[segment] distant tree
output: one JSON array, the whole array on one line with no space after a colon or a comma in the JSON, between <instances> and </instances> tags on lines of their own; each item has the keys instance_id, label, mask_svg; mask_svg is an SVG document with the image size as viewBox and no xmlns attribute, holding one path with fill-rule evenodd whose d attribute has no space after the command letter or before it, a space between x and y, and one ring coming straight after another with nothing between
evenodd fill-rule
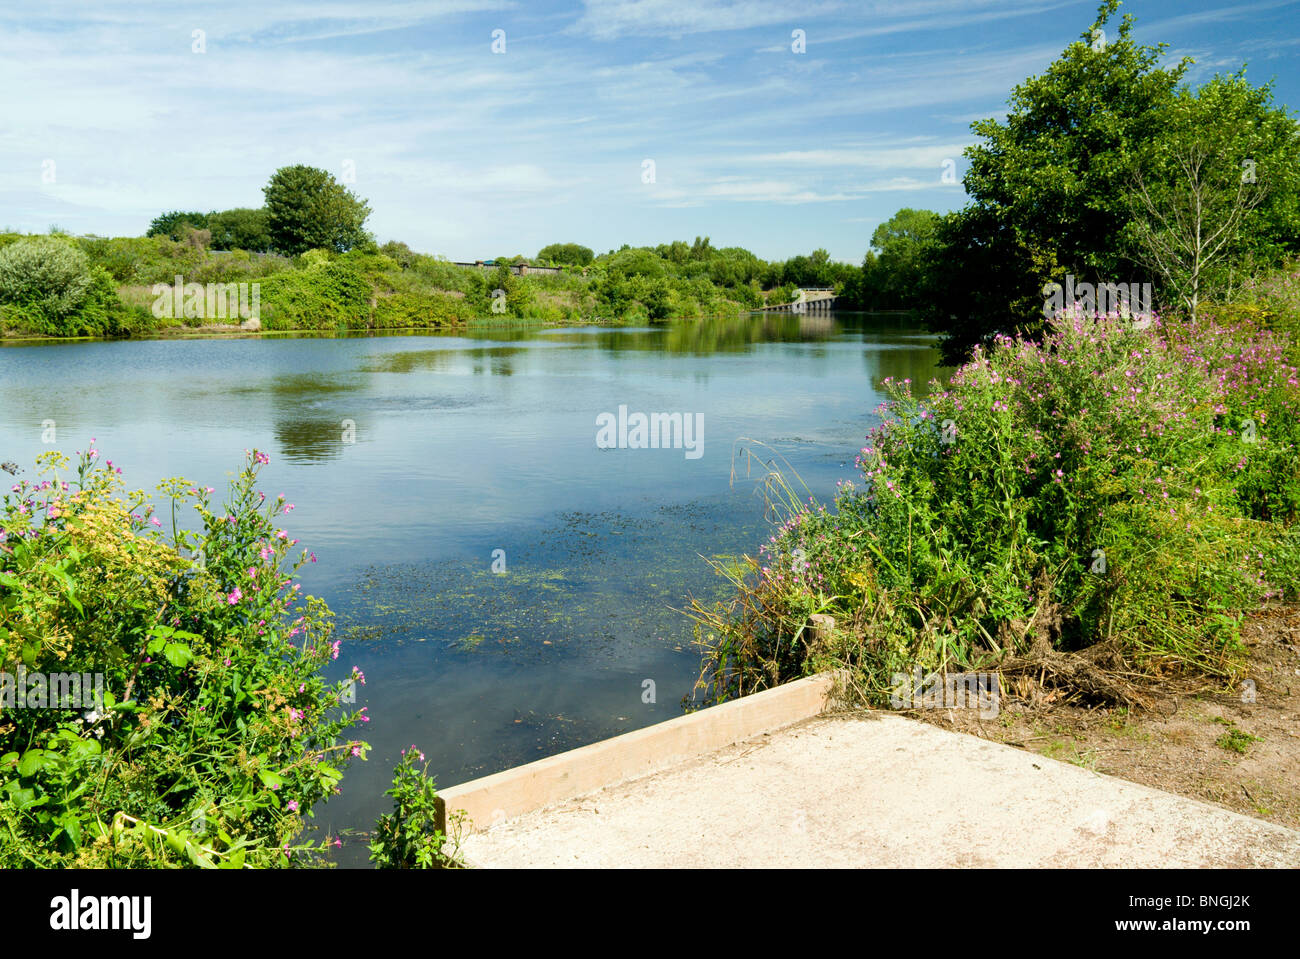
<instances>
[{"instance_id":1,"label":"distant tree","mask_svg":"<svg viewBox=\"0 0 1300 959\"><path fill-rule=\"evenodd\" d=\"M417 256L406 243L396 240L387 242L379 248L379 253L396 261L405 269L410 268L416 261Z\"/></svg>"},{"instance_id":2,"label":"distant tree","mask_svg":"<svg viewBox=\"0 0 1300 959\"><path fill-rule=\"evenodd\" d=\"M315 247L340 253L367 244L373 245L373 240L363 227L370 213L368 204L343 187L326 171L303 165L295 165L278 169L264 189L269 234L272 247L282 253L295 256Z\"/></svg>"},{"instance_id":3,"label":"distant tree","mask_svg":"<svg viewBox=\"0 0 1300 959\"><path fill-rule=\"evenodd\" d=\"M903 208L875 229L870 243L878 255L864 262L863 270L872 270L872 282L870 286L876 309L912 309L920 304L927 247L934 243L940 216L932 211Z\"/></svg>"},{"instance_id":4,"label":"distant tree","mask_svg":"<svg viewBox=\"0 0 1300 959\"><path fill-rule=\"evenodd\" d=\"M590 248L574 243L555 243L543 247L537 254L537 261L559 265L580 266L589 266L594 261L594 253Z\"/></svg>"},{"instance_id":5,"label":"distant tree","mask_svg":"<svg viewBox=\"0 0 1300 959\"><path fill-rule=\"evenodd\" d=\"M710 242L710 238L706 236L702 238L697 236L694 241L691 248L689 258L697 260L704 260L710 258L715 251Z\"/></svg>"},{"instance_id":6,"label":"distant tree","mask_svg":"<svg viewBox=\"0 0 1300 959\"><path fill-rule=\"evenodd\" d=\"M640 276L655 278L662 277L668 272L666 262L651 250L642 248L625 248L604 260L605 269L610 275L627 277Z\"/></svg>"},{"instance_id":7,"label":"distant tree","mask_svg":"<svg viewBox=\"0 0 1300 959\"><path fill-rule=\"evenodd\" d=\"M780 281L798 287L824 287L833 285L835 272L830 261L828 252L824 249L817 249L811 256L797 255L786 260L781 271Z\"/></svg>"},{"instance_id":8,"label":"distant tree","mask_svg":"<svg viewBox=\"0 0 1300 959\"><path fill-rule=\"evenodd\" d=\"M685 264L691 255L691 247L683 241L677 240L669 244L662 244L656 248L655 252L664 259L678 265Z\"/></svg>"},{"instance_id":9,"label":"distant tree","mask_svg":"<svg viewBox=\"0 0 1300 959\"><path fill-rule=\"evenodd\" d=\"M206 229L201 229L188 225L182 228L181 241L196 251L205 251L211 243L211 232Z\"/></svg>"},{"instance_id":10,"label":"distant tree","mask_svg":"<svg viewBox=\"0 0 1300 959\"><path fill-rule=\"evenodd\" d=\"M228 210L210 213L207 218L207 227L211 233L211 243L214 248L222 250L238 249L256 252L265 252L271 249L268 214L264 208L237 208Z\"/></svg>"},{"instance_id":11,"label":"distant tree","mask_svg":"<svg viewBox=\"0 0 1300 959\"><path fill-rule=\"evenodd\" d=\"M188 226L199 229L204 229L208 226L206 214L195 211L171 211L160 215L154 218L146 233L146 237L167 236L174 240L178 240L182 238L184 228Z\"/></svg>"}]
</instances>

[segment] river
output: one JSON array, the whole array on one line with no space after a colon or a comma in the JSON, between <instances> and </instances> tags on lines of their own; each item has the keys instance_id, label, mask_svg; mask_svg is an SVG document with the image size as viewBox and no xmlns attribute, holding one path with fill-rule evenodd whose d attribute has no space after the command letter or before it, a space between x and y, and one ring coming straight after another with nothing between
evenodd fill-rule
<instances>
[{"instance_id":1,"label":"river","mask_svg":"<svg viewBox=\"0 0 1300 959\"><path fill-rule=\"evenodd\" d=\"M390 804L384 793L401 749L416 743L440 786L446 786L679 715L701 663L683 609L691 597L721 597L722 584L703 558L752 553L768 534L759 482L764 468L742 452L784 457L818 499L830 499L838 480L857 478L852 461L875 417L887 375L923 384L939 371L935 340L898 317L837 313L729 318L646 328L487 329L462 335L238 338L15 344L0 349L0 459L17 461L33 476L33 459L50 448L84 450L92 437L134 490L175 474L221 491L251 447L271 454L260 487L295 504L284 525L320 562L303 568L303 590L322 596L337 613L342 652L332 671L340 677L356 664L368 677L360 697L373 720L357 732L374 746L367 762L353 762L339 795L316 810L318 828L366 830ZM699 448L600 448L596 420L636 413L679 413L704 427ZM365 864L364 840L354 838L340 854L343 865ZM56 443L42 443L53 420Z\"/></svg>"}]
</instances>

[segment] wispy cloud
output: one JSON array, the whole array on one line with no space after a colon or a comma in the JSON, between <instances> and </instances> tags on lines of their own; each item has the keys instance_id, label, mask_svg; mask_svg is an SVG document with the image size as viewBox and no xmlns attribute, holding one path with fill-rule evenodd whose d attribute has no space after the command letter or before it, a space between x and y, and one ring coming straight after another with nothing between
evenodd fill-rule
<instances>
[{"instance_id":1,"label":"wispy cloud","mask_svg":"<svg viewBox=\"0 0 1300 959\"><path fill-rule=\"evenodd\" d=\"M0 218L22 228L138 234L162 210L258 205L270 173L298 161L340 173L346 160L356 172L354 188L372 206L371 230L422 249L461 258L534 250L554 240L577 240L598 249L705 234L775 257L826 246L837 259L859 260L874 225L905 205L947 210L963 203L961 185L942 181L942 163L951 158L961 175L971 119L1003 115L1010 87L1045 68L1093 20L1097 0L817 0L803 5L774 0L408 0L292 2L53 1L39 6L0 7L0 88L8 90L0 130ZM1172 52L1194 50L1206 66L1289 49L1275 23L1300 0L1277 0L1188 12L1178 0L1144 0L1139 27L1145 40L1169 39ZM1277 57L1278 100L1300 102L1300 81L1292 57ZM807 53L795 53L789 42L793 29L806 31ZM505 31L508 52L493 53L492 30ZM656 163L656 183L642 182L645 159ZM203 30L204 53L194 53L194 30Z\"/></svg>"}]
</instances>

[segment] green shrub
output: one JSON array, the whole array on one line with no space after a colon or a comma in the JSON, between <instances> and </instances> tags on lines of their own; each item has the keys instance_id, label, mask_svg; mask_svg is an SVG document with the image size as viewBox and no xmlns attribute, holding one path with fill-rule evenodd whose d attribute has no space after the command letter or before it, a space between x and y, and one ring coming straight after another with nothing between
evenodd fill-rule
<instances>
[{"instance_id":1,"label":"green shrub","mask_svg":"<svg viewBox=\"0 0 1300 959\"><path fill-rule=\"evenodd\" d=\"M17 242L0 249L0 303L10 304L47 315L53 322L72 313L81 306L89 293L92 281L90 264L85 254L66 241L54 237L34 236Z\"/></svg>"},{"instance_id":2,"label":"green shrub","mask_svg":"<svg viewBox=\"0 0 1300 959\"><path fill-rule=\"evenodd\" d=\"M308 267L271 275L261 281L261 317L264 328L273 330L310 329L363 328L369 325L372 287L354 265L344 262L309 262Z\"/></svg>"},{"instance_id":3,"label":"green shrub","mask_svg":"<svg viewBox=\"0 0 1300 959\"><path fill-rule=\"evenodd\" d=\"M730 607L696 611L709 658L703 681L718 697L751 691L831 661L856 670L856 686L877 702L888 695L895 672L993 668L1014 658L1103 644L1132 673L1189 669L1228 680L1245 661L1238 628L1242 613L1268 598L1296 596L1300 543L1288 529L1300 511L1300 470L1295 423L1300 416L1300 378L1286 357L1287 340L1254 325L1160 325L1142 331L1109 319L1074 316L1056 321L1042 344L1003 337L926 396L914 395L910 381L884 383L891 398L859 459L866 487L842 486L833 511L787 496L787 520L737 581L738 597ZM806 625L812 613L831 613L842 626L829 648L811 649Z\"/></svg>"},{"instance_id":4,"label":"green shrub","mask_svg":"<svg viewBox=\"0 0 1300 959\"><path fill-rule=\"evenodd\" d=\"M427 772L427 763L417 770L416 761L425 762L424 754L413 745L402 751L402 758L395 770L392 787L385 793L394 800L394 813L382 815L377 823L374 838L370 845L370 859L379 868L426 869L460 866L454 852L443 851L449 840L438 825L436 785Z\"/></svg>"},{"instance_id":5,"label":"green shrub","mask_svg":"<svg viewBox=\"0 0 1300 959\"><path fill-rule=\"evenodd\" d=\"M366 712L346 710L364 676L354 669L352 679L328 685L319 672L338 653L329 608L313 597L300 597L293 575L308 556L290 561L291 541L275 521L293 507L281 498L268 502L255 486L265 455L253 450L219 511L210 507L210 490L172 480L160 485L171 505L157 513L143 492L124 493L111 461L101 465L93 444L71 472L62 454L45 454L40 461L47 480L19 483L0 508L0 668L11 677L20 671L98 674L103 692L89 710L53 707L43 695L36 708L6 708L0 718L0 867L283 866L312 856L317 847L295 842L314 804L335 793L347 762L368 747L342 737ZM196 512L197 532L176 529L176 514L187 501Z\"/></svg>"}]
</instances>

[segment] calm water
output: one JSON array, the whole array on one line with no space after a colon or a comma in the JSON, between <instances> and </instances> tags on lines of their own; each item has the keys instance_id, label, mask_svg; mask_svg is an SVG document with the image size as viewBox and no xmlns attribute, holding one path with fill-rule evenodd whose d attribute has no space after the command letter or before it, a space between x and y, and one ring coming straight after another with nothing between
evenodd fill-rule
<instances>
[{"instance_id":1,"label":"calm water","mask_svg":"<svg viewBox=\"0 0 1300 959\"><path fill-rule=\"evenodd\" d=\"M722 596L720 583L702 558L753 552L767 534L757 469L746 479L743 447L786 458L818 498L830 498L837 480L855 478L853 459L871 425L886 375L925 383L938 369L933 339L894 318L842 313L828 317L773 316L707 321L645 329L563 329L432 336L145 341L14 346L0 349L0 456L32 470L45 419L56 421L58 448L70 454L93 438L134 489L174 474L221 490L249 447L270 452L261 487L296 504L285 525L320 561L304 568L304 590L324 597L336 612L344 649L334 670L341 676L357 664L368 676L361 697L373 718L360 732L376 748L347 772L342 794L316 811L322 829L368 829L389 801L382 795L401 748L417 743L445 786L678 715L700 669L683 608L691 597ZM703 456L688 459L683 449L599 449L596 418L622 405L631 412L703 414ZM360 838L342 852L344 865L366 862ZM505 574L492 573L493 550L504 550ZM655 703L642 702L646 679L654 681ZM355 442L344 442L344 420L355 423Z\"/></svg>"}]
</instances>

